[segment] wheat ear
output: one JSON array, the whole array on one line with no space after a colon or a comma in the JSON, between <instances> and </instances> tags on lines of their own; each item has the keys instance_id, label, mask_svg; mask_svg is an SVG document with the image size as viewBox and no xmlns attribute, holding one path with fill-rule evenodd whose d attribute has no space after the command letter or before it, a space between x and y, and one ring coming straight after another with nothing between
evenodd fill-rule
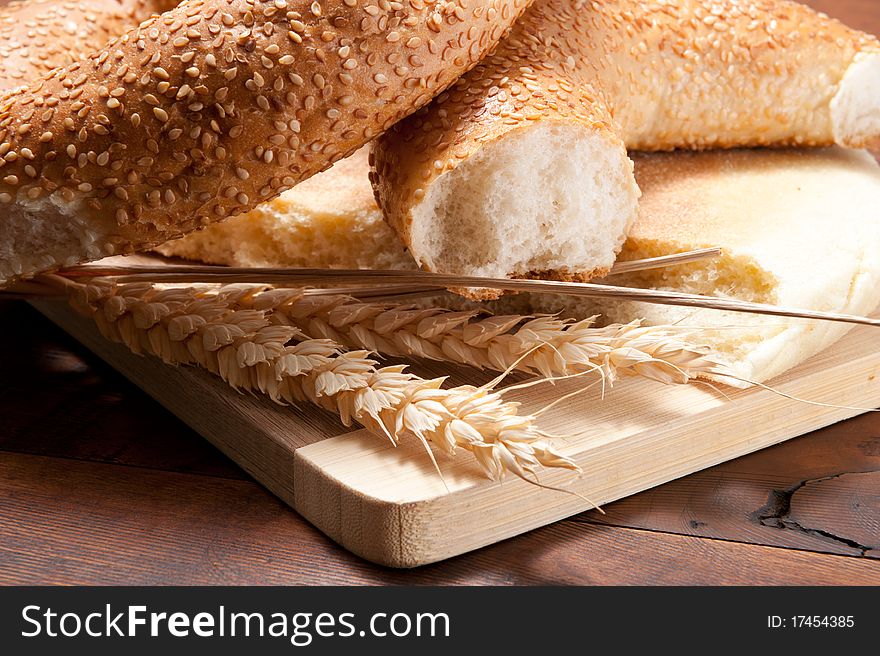
<instances>
[{"instance_id":1,"label":"wheat ear","mask_svg":"<svg viewBox=\"0 0 880 656\"><path fill-rule=\"evenodd\" d=\"M515 369L552 378L577 375L592 369L610 385L621 375L637 375L668 384L685 384L695 378L708 375L722 376L731 374L709 348L689 341L694 330L672 326L642 326L639 321L596 328L594 324L596 317L576 321L550 316L493 316L481 311L452 311L439 308L421 308L399 304L367 303L345 296L304 296L298 290L274 289L263 294L258 301L285 315L311 337L332 339L350 348L361 348L388 356L413 357L452 362L499 371Z\"/></svg>"},{"instance_id":2,"label":"wheat ear","mask_svg":"<svg viewBox=\"0 0 880 656\"><path fill-rule=\"evenodd\" d=\"M199 366L219 376L236 390L264 393L280 405L308 402L337 413L347 426L354 421L395 443L409 435L418 439L430 450L429 443L451 455L459 448L472 452L488 477L499 481L507 471L530 480L541 466L579 471L576 464L552 449L548 436L535 425L534 417L518 414L519 404L507 401L491 389L466 386L443 388L444 378L422 379L399 366L379 367L366 350L350 351L329 338L309 339L276 307L298 293L279 295L261 286L185 287L163 288L150 284L77 283L54 277L67 292L71 305L92 318L105 337L126 344L134 353L155 355L170 364Z\"/></svg>"}]
</instances>

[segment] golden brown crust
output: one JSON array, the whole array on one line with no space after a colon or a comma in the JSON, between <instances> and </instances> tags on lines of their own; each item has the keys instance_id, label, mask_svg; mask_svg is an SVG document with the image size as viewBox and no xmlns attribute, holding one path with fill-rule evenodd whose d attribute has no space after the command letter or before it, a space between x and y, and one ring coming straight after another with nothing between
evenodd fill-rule
<instances>
[{"instance_id":1,"label":"golden brown crust","mask_svg":"<svg viewBox=\"0 0 880 656\"><path fill-rule=\"evenodd\" d=\"M425 103L482 58L523 10L527 0L388 1L352 0L189 0L137 27L85 60L57 70L1 105L0 119L0 206L36 207L63 222L65 213L77 216L96 237L93 247L70 254L80 260L149 247L208 223L239 214L277 195L350 153ZM25 276L38 268L14 262L0 277L14 276L17 263Z\"/></svg>"},{"instance_id":2,"label":"golden brown crust","mask_svg":"<svg viewBox=\"0 0 880 656\"><path fill-rule=\"evenodd\" d=\"M778 0L609 0L537 0L494 52L430 105L399 124L374 146L371 177L378 200L389 221L408 245L412 246L412 208L421 202L433 182L491 142L538 121L559 120L575 123L633 149L666 150L678 147L702 148L753 145L818 145L834 143L829 106L840 81L859 52L880 50L877 40L799 4Z\"/></svg>"},{"instance_id":3,"label":"golden brown crust","mask_svg":"<svg viewBox=\"0 0 880 656\"><path fill-rule=\"evenodd\" d=\"M16 0L0 10L0 90L22 86L55 68L71 64L82 56L101 47L110 39L154 13L166 10L176 5L178 0Z\"/></svg>"},{"instance_id":4,"label":"golden brown crust","mask_svg":"<svg viewBox=\"0 0 880 656\"><path fill-rule=\"evenodd\" d=\"M786 241L798 252L812 244L811 235L794 231L792 221L782 222L777 216L796 214L794 207L803 214L803 225L813 225L817 221L807 215L810 208L833 196L833 189L806 188L804 181L814 181L826 174L837 182L850 176L852 185L870 180L876 185L879 178L877 167L865 152L832 147L819 149L798 149L794 148L763 150L735 149L709 153L684 152L666 153L638 153L633 155L636 177L643 192L639 218L632 228L622 254L622 258L651 257L642 251L632 253L651 244L662 244L663 253L718 246L741 253L762 242L773 243ZM868 212L865 220L875 220Z\"/></svg>"}]
</instances>

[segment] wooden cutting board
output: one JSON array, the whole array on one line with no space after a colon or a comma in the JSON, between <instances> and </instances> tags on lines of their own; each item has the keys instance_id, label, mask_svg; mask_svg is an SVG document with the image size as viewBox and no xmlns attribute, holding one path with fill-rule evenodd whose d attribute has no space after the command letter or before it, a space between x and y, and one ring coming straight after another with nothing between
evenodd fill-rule
<instances>
[{"instance_id":1,"label":"wooden cutting board","mask_svg":"<svg viewBox=\"0 0 880 656\"><path fill-rule=\"evenodd\" d=\"M344 427L330 415L312 408L281 408L262 398L238 394L210 374L197 369L169 367L154 359L139 357L101 337L89 320L81 318L59 302L43 301L34 306L218 447L254 477L331 538L367 560L394 567L412 567L448 558L585 511L591 505L574 495L541 489L510 476L500 484L486 480L470 454L462 453L453 459L438 453L445 486L419 444L414 441L395 447L368 432ZM559 437L557 447L580 464L585 474L569 488L601 505L861 413L857 410L830 408L794 401L764 389L717 391L702 385L674 387L627 377L601 398L598 391L589 391L563 403L542 417L542 426ZM774 388L787 394L826 403L865 407L880 406L878 332L859 327L832 348L772 383ZM554 386L544 385L513 393L508 397L522 402L526 412L541 408L584 383L572 381ZM486 375L464 368L430 365L414 367L422 375L452 374L452 383L483 383ZM556 486L572 480L568 472L547 472L541 481Z\"/></svg>"}]
</instances>

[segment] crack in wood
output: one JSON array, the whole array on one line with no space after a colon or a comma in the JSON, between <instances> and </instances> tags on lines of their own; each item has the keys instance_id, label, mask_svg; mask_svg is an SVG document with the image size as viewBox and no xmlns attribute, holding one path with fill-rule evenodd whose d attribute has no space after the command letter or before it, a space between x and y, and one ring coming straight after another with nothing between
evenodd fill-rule
<instances>
[{"instance_id":1,"label":"crack in wood","mask_svg":"<svg viewBox=\"0 0 880 656\"><path fill-rule=\"evenodd\" d=\"M859 551L859 556L864 556L876 547L864 545L854 540L838 535L826 530L802 525L791 517L791 505L794 495L808 485L816 485L851 474L868 473L874 473L870 470L866 472L843 472L828 476L810 479L805 479L784 490L773 489L770 493L766 504L749 515L750 519L763 525L784 530L791 530L826 539Z\"/></svg>"}]
</instances>

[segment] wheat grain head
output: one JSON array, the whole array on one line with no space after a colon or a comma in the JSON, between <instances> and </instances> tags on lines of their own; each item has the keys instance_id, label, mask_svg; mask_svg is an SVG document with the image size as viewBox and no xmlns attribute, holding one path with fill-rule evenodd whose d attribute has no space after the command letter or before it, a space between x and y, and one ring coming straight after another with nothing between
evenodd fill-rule
<instances>
[{"instance_id":1,"label":"wheat grain head","mask_svg":"<svg viewBox=\"0 0 880 656\"><path fill-rule=\"evenodd\" d=\"M99 280L84 284L56 277L56 283L64 287L72 306L93 319L104 337L124 344L135 353L155 355L168 364L199 366L213 373L238 390L263 394L280 404L308 402L336 413L347 426L355 422L395 443L410 436L452 455L459 449L471 452L488 477L499 481L508 471L530 481L542 467L580 471L574 462L553 450L547 435L537 427L533 416L519 414L519 406L490 389L467 386L443 388L444 379L423 379L399 366L380 367L367 350L350 351L330 337L308 338L279 307L293 305L303 294L294 290L278 290L256 285L170 287L148 284L117 285Z\"/></svg>"}]
</instances>

